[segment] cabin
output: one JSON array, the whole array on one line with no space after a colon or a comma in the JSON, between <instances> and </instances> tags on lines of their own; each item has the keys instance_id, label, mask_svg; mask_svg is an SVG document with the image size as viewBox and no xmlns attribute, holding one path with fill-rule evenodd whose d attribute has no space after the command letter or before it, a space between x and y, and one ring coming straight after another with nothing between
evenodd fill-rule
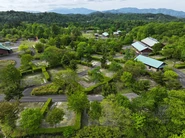
<instances>
[{"instance_id":1,"label":"cabin","mask_svg":"<svg viewBox=\"0 0 185 138\"><path fill-rule=\"evenodd\" d=\"M12 49L9 48L4 46L0 43L0 55L7 55L12 53L13 52Z\"/></svg>"},{"instance_id":2,"label":"cabin","mask_svg":"<svg viewBox=\"0 0 185 138\"><path fill-rule=\"evenodd\" d=\"M159 61L155 59L147 57L142 55L138 55L135 59L137 61L139 61L145 64L148 70L155 71L163 70L163 69L165 65L165 63L161 61Z\"/></svg>"},{"instance_id":3,"label":"cabin","mask_svg":"<svg viewBox=\"0 0 185 138\"><path fill-rule=\"evenodd\" d=\"M118 31L114 32L113 31L113 35L119 36L121 32L119 29Z\"/></svg>"},{"instance_id":4,"label":"cabin","mask_svg":"<svg viewBox=\"0 0 185 138\"><path fill-rule=\"evenodd\" d=\"M146 55L147 55L152 52L152 48L151 48L144 44L138 41L134 43L133 42L132 46L136 51L137 54Z\"/></svg>"},{"instance_id":5,"label":"cabin","mask_svg":"<svg viewBox=\"0 0 185 138\"><path fill-rule=\"evenodd\" d=\"M148 37L140 41L144 44L147 45L147 46L152 48L152 47L156 44L160 42L158 40L151 37Z\"/></svg>"},{"instance_id":6,"label":"cabin","mask_svg":"<svg viewBox=\"0 0 185 138\"><path fill-rule=\"evenodd\" d=\"M109 33L105 32L103 33L102 34L103 37L108 37L109 35Z\"/></svg>"}]
</instances>

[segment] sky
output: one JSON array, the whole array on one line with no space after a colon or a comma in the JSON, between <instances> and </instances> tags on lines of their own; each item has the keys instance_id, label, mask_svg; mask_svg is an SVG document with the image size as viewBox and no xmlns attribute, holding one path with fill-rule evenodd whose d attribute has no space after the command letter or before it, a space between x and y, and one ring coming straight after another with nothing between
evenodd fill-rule
<instances>
[{"instance_id":1,"label":"sky","mask_svg":"<svg viewBox=\"0 0 185 138\"><path fill-rule=\"evenodd\" d=\"M40 11L42 12L47 11L58 8L79 8L83 7L86 8L100 11L128 7L145 8L163 8L172 9L180 11L185 11L185 0L0 0L1 5L0 6L0 11L14 10L17 11Z\"/></svg>"}]
</instances>

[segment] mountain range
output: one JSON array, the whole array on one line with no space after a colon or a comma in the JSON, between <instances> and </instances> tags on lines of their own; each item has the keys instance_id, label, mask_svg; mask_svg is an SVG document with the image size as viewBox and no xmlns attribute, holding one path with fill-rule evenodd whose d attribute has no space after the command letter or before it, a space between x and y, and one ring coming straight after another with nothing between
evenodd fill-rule
<instances>
[{"instance_id":1,"label":"mountain range","mask_svg":"<svg viewBox=\"0 0 185 138\"><path fill-rule=\"evenodd\" d=\"M47 12L53 12L61 14L90 14L94 12L101 12L105 13L106 12L113 13L117 14L115 13L135 13L142 14L149 13L156 14L160 13L162 14L169 15L181 18L185 18L185 12L181 11L177 11L175 10L162 8L156 9L146 9L130 8L123 8L110 10L102 11L97 11L85 8L74 8L70 9L66 8L56 8L58 9L54 9Z\"/></svg>"}]
</instances>

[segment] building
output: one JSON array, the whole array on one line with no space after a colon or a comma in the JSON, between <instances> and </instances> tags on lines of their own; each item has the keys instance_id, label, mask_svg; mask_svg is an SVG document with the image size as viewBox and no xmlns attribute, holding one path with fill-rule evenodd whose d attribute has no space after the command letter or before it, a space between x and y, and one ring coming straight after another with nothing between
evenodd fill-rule
<instances>
[{"instance_id":1,"label":"building","mask_svg":"<svg viewBox=\"0 0 185 138\"><path fill-rule=\"evenodd\" d=\"M102 34L103 37L108 37L109 35L109 33L105 32L103 33Z\"/></svg>"},{"instance_id":2,"label":"building","mask_svg":"<svg viewBox=\"0 0 185 138\"><path fill-rule=\"evenodd\" d=\"M149 47L153 47L155 44L159 43L159 41L151 37L148 37L140 41Z\"/></svg>"},{"instance_id":3,"label":"building","mask_svg":"<svg viewBox=\"0 0 185 138\"><path fill-rule=\"evenodd\" d=\"M0 43L0 55L7 55L13 52L12 49L9 48L4 46Z\"/></svg>"},{"instance_id":4,"label":"building","mask_svg":"<svg viewBox=\"0 0 185 138\"><path fill-rule=\"evenodd\" d=\"M134 43L133 42L132 46L136 51L137 54L146 55L147 55L152 52L152 48L151 48L144 44L138 41Z\"/></svg>"},{"instance_id":5,"label":"building","mask_svg":"<svg viewBox=\"0 0 185 138\"><path fill-rule=\"evenodd\" d=\"M150 58L142 55L140 55L136 57L135 60L139 61L145 64L146 65L148 70L157 71L162 70L165 65L165 63L161 61L159 61L155 59Z\"/></svg>"},{"instance_id":6,"label":"building","mask_svg":"<svg viewBox=\"0 0 185 138\"><path fill-rule=\"evenodd\" d=\"M118 35L116 36L120 35L121 31L119 30L115 32L113 32L113 35Z\"/></svg>"}]
</instances>

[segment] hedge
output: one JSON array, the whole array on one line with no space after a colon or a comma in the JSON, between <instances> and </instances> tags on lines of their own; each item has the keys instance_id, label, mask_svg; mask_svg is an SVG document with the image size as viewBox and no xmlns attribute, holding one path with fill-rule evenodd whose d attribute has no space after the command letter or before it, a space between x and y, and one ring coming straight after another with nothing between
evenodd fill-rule
<instances>
[{"instance_id":1,"label":"hedge","mask_svg":"<svg viewBox=\"0 0 185 138\"><path fill-rule=\"evenodd\" d=\"M41 109L41 114L44 115L46 114L49 108L49 107L52 103L52 99L50 98L48 98L48 99L45 103Z\"/></svg>"},{"instance_id":2,"label":"hedge","mask_svg":"<svg viewBox=\"0 0 185 138\"><path fill-rule=\"evenodd\" d=\"M112 59L115 61L121 63L125 63L127 61L123 59Z\"/></svg>"},{"instance_id":3,"label":"hedge","mask_svg":"<svg viewBox=\"0 0 185 138\"><path fill-rule=\"evenodd\" d=\"M39 96L40 95L54 95L58 94L59 90L59 86L54 85L56 84L51 83L49 84L34 88L31 93L33 95Z\"/></svg>"},{"instance_id":4,"label":"hedge","mask_svg":"<svg viewBox=\"0 0 185 138\"><path fill-rule=\"evenodd\" d=\"M50 80L50 76L45 67L42 67L42 72L46 80Z\"/></svg>"},{"instance_id":5,"label":"hedge","mask_svg":"<svg viewBox=\"0 0 185 138\"><path fill-rule=\"evenodd\" d=\"M101 58L94 56L92 56L92 59L95 60L100 61L101 59Z\"/></svg>"},{"instance_id":6,"label":"hedge","mask_svg":"<svg viewBox=\"0 0 185 138\"><path fill-rule=\"evenodd\" d=\"M87 66L92 67L92 64L88 62L81 61L77 61L77 63Z\"/></svg>"},{"instance_id":7,"label":"hedge","mask_svg":"<svg viewBox=\"0 0 185 138\"><path fill-rule=\"evenodd\" d=\"M54 135L63 133L65 131L70 130L68 129L79 130L81 127L81 118L82 120L81 115L83 114L79 113L76 113L75 124L72 126L61 127L55 128L40 128L32 132L30 132L28 133L18 129L14 129L16 130L14 131L12 136L15 137L20 138L18 137L30 136L34 136L38 135L47 134ZM43 107L45 106L48 101L47 101Z\"/></svg>"},{"instance_id":8,"label":"hedge","mask_svg":"<svg viewBox=\"0 0 185 138\"><path fill-rule=\"evenodd\" d=\"M166 57L160 57L162 58L158 58L155 60L163 61L167 59Z\"/></svg>"},{"instance_id":9,"label":"hedge","mask_svg":"<svg viewBox=\"0 0 185 138\"><path fill-rule=\"evenodd\" d=\"M174 67L178 69L182 69L185 68L185 64L176 64Z\"/></svg>"},{"instance_id":10,"label":"hedge","mask_svg":"<svg viewBox=\"0 0 185 138\"><path fill-rule=\"evenodd\" d=\"M88 93L87 94L91 92L96 88L100 86L105 84L113 79L115 77L112 78L104 77L105 80L103 82L97 83L97 84L90 87L84 89L84 92Z\"/></svg>"},{"instance_id":11,"label":"hedge","mask_svg":"<svg viewBox=\"0 0 185 138\"><path fill-rule=\"evenodd\" d=\"M80 113L76 113L76 117L74 126L73 126L75 130L79 130L81 128L81 124L82 114Z\"/></svg>"}]
</instances>

